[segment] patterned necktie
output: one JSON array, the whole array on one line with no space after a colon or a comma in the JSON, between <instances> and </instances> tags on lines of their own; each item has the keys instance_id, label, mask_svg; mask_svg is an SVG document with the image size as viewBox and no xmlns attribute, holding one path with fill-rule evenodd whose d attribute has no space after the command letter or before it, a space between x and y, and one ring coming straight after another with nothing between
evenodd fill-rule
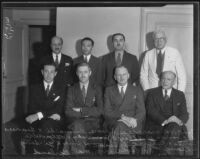
<instances>
[{"instance_id":1,"label":"patterned necktie","mask_svg":"<svg viewBox=\"0 0 200 159\"><path fill-rule=\"evenodd\" d=\"M59 64L58 58L58 55L56 55L55 64L57 68Z\"/></svg>"},{"instance_id":2,"label":"patterned necktie","mask_svg":"<svg viewBox=\"0 0 200 159\"><path fill-rule=\"evenodd\" d=\"M84 103L85 103L86 94L86 90L84 84L82 88L82 92Z\"/></svg>"},{"instance_id":3,"label":"patterned necktie","mask_svg":"<svg viewBox=\"0 0 200 159\"><path fill-rule=\"evenodd\" d=\"M167 94L167 90L165 88L164 93L165 93L164 96L165 101L166 101L170 98L169 97Z\"/></svg>"},{"instance_id":4,"label":"patterned necktie","mask_svg":"<svg viewBox=\"0 0 200 159\"><path fill-rule=\"evenodd\" d=\"M50 91L50 85L48 83L46 90L46 96L48 96Z\"/></svg>"},{"instance_id":5,"label":"patterned necktie","mask_svg":"<svg viewBox=\"0 0 200 159\"><path fill-rule=\"evenodd\" d=\"M157 63L156 72L158 76L159 78L162 71L163 57L161 50L160 50L157 56Z\"/></svg>"},{"instance_id":6,"label":"patterned necktie","mask_svg":"<svg viewBox=\"0 0 200 159\"><path fill-rule=\"evenodd\" d=\"M121 89L121 94L120 92L122 99L124 98L124 94L125 94L122 86Z\"/></svg>"},{"instance_id":7,"label":"patterned necktie","mask_svg":"<svg viewBox=\"0 0 200 159\"><path fill-rule=\"evenodd\" d=\"M121 55L122 54L118 53L116 61L117 66L121 65Z\"/></svg>"}]
</instances>

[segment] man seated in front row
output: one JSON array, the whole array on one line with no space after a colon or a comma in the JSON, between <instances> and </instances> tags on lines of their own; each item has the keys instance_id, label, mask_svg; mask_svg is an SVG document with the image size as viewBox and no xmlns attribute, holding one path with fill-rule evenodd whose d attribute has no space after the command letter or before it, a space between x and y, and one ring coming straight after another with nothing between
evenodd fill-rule
<instances>
[{"instance_id":1,"label":"man seated in front row","mask_svg":"<svg viewBox=\"0 0 200 159\"><path fill-rule=\"evenodd\" d=\"M54 146L54 141L51 140L53 139L48 139L46 135L50 135L50 131L54 130L58 130L61 128L63 116L64 100L63 88L57 85L54 81L57 72L54 63L53 63L49 61L44 61L42 70L41 71L43 76L43 80L40 84L34 85L31 88L30 93L29 110L29 114L25 119L29 126L33 127L41 136L42 134L41 138L35 138L34 152L35 154L40 153L55 153L53 152Z\"/></svg>"},{"instance_id":2,"label":"man seated in front row","mask_svg":"<svg viewBox=\"0 0 200 159\"><path fill-rule=\"evenodd\" d=\"M77 66L77 70L76 72L79 79L79 82L70 87L69 88L67 94L67 102L65 108L65 114L67 118L67 122L69 123L69 127L67 127L71 130L72 134L68 133L67 136L64 146L63 154L82 154L86 153L86 149L87 139L92 131L94 132L100 128L100 117L102 113L103 105L102 95L102 91L100 87L90 82L89 79L91 75L91 70L90 66L86 63L81 63Z\"/></svg>"},{"instance_id":3,"label":"man seated in front row","mask_svg":"<svg viewBox=\"0 0 200 159\"><path fill-rule=\"evenodd\" d=\"M128 83L129 76L129 72L125 66L119 66L115 68L115 73L114 77L117 82L117 84L106 88L104 99L105 115L106 119L105 123L107 127L110 132L109 139L109 149L108 154L129 154L129 140L137 138L137 135L141 133L142 129L142 123L144 122L145 114L145 110L143 94L140 88L132 85L133 84Z\"/></svg>"},{"instance_id":4,"label":"man seated in front row","mask_svg":"<svg viewBox=\"0 0 200 159\"><path fill-rule=\"evenodd\" d=\"M186 101L185 96L183 92L176 89L172 88L175 82L175 80L176 76L174 72L170 71L166 71L161 74L161 86L155 88L151 90L150 91L147 97L146 106L147 116L146 123L146 127L147 133L153 134L148 137L153 137L157 141L159 145L158 146L161 150L160 154L174 155L176 154L177 146L178 142L180 138L187 137L187 130L184 124L187 122L188 118L188 114L186 106Z\"/></svg>"}]
</instances>

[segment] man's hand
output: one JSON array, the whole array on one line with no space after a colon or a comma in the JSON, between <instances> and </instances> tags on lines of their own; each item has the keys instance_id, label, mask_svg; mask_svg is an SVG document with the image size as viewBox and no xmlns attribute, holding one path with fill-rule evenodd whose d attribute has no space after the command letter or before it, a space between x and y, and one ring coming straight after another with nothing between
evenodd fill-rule
<instances>
[{"instance_id":1,"label":"man's hand","mask_svg":"<svg viewBox=\"0 0 200 159\"><path fill-rule=\"evenodd\" d=\"M49 117L50 118L54 120L60 120L61 118L59 114L54 114Z\"/></svg>"},{"instance_id":2,"label":"man's hand","mask_svg":"<svg viewBox=\"0 0 200 159\"><path fill-rule=\"evenodd\" d=\"M73 111L80 112L81 110L81 108L73 108L72 107Z\"/></svg>"},{"instance_id":3,"label":"man's hand","mask_svg":"<svg viewBox=\"0 0 200 159\"><path fill-rule=\"evenodd\" d=\"M135 128L137 126L137 122L135 118L131 117L128 117L123 114L121 115L121 119L117 121L121 121L125 123L128 127Z\"/></svg>"},{"instance_id":4,"label":"man's hand","mask_svg":"<svg viewBox=\"0 0 200 159\"><path fill-rule=\"evenodd\" d=\"M168 124L169 123L168 120L169 119L166 120L160 125L164 126Z\"/></svg>"},{"instance_id":5,"label":"man's hand","mask_svg":"<svg viewBox=\"0 0 200 159\"><path fill-rule=\"evenodd\" d=\"M173 115L174 116L169 117L168 119L168 123L173 122L177 123L180 127L181 125L182 127L183 123L180 119Z\"/></svg>"},{"instance_id":6,"label":"man's hand","mask_svg":"<svg viewBox=\"0 0 200 159\"><path fill-rule=\"evenodd\" d=\"M131 117L130 120L130 122L128 123L130 123L132 128L135 128L137 125L137 120L136 119Z\"/></svg>"},{"instance_id":7,"label":"man's hand","mask_svg":"<svg viewBox=\"0 0 200 159\"><path fill-rule=\"evenodd\" d=\"M31 124L39 119L37 114L33 114L29 115L29 116L25 118L26 122L30 123Z\"/></svg>"}]
</instances>

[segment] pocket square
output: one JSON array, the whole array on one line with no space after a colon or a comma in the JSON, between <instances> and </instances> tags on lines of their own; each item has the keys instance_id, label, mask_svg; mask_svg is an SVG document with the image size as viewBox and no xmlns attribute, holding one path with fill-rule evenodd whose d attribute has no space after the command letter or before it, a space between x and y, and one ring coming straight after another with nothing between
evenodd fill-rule
<instances>
[{"instance_id":1,"label":"pocket square","mask_svg":"<svg viewBox=\"0 0 200 159\"><path fill-rule=\"evenodd\" d=\"M54 102L58 100L60 97L61 96L57 96L54 100Z\"/></svg>"},{"instance_id":2,"label":"pocket square","mask_svg":"<svg viewBox=\"0 0 200 159\"><path fill-rule=\"evenodd\" d=\"M66 67L70 65L70 63L65 63L65 65Z\"/></svg>"},{"instance_id":3,"label":"pocket square","mask_svg":"<svg viewBox=\"0 0 200 159\"><path fill-rule=\"evenodd\" d=\"M138 97L135 95L132 97L135 99Z\"/></svg>"},{"instance_id":4,"label":"pocket square","mask_svg":"<svg viewBox=\"0 0 200 159\"><path fill-rule=\"evenodd\" d=\"M93 102L97 101L96 100L95 96L93 99Z\"/></svg>"},{"instance_id":5,"label":"pocket square","mask_svg":"<svg viewBox=\"0 0 200 159\"><path fill-rule=\"evenodd\" d=\"M177 103L177 107L178 106L182 103Z\"/></svg>"}]
</instances>

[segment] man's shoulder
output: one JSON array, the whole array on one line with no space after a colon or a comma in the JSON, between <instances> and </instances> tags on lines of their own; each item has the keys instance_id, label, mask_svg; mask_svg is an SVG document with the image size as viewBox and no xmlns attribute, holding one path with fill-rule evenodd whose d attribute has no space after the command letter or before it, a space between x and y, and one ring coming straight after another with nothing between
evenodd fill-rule
<instances>
[{"instance_id":1,"label":"man's shoulder","mask_svg":"<svg viewBox=\"0 0 200 159\"><path fill-rule=\"evenodd\" d=\"M62 54L62 58L66 59L64 60L68 60L72 61L72 57L71 57L67 55L62 53L61 56Z\"/></svg>"},{"instance_id":2,"label":"man's shoulder","mask_svg":"<svg viewBox=\"0 0 200 159\"><path fill-rule=\"evenodd\" d=\"M81 59L83 59L83 55L82 55L80 56L79 56L73 59L74 64L76 64L84 61Z\"/></svg>"},{"instance_id":3,"label":"man's shoulder","mask_svg":"<svg viewBox=\"0 0 200 159\"><path fill-rule=\"evenodd\" d=\"M110 52L102 56L103 59L106 59L111 58L114 53L115 52Z\"/></svg>"},{"instance_id":4,"label":"man's shoulder","mask_svg":"<svg viewBox=\"0 0 200 159\"><path fill-rule=\"evenodd\" d=\"M125 55L126 56L130 58L136 58L136 56L135 55L125 51L124 53Z\"/></svg>"},{"instance_id":5,"label":"man's shoulder","mask_svg":"<svg viewBox=\"0 0 200 159\"><path fill-rule=\"evenodd\" d=\"M154 87L156 88L152 88L148 90L148 94L155 95L159 93L161 92L159 91L163 88L159 87Z\"/></svg>"}]
</instances>

